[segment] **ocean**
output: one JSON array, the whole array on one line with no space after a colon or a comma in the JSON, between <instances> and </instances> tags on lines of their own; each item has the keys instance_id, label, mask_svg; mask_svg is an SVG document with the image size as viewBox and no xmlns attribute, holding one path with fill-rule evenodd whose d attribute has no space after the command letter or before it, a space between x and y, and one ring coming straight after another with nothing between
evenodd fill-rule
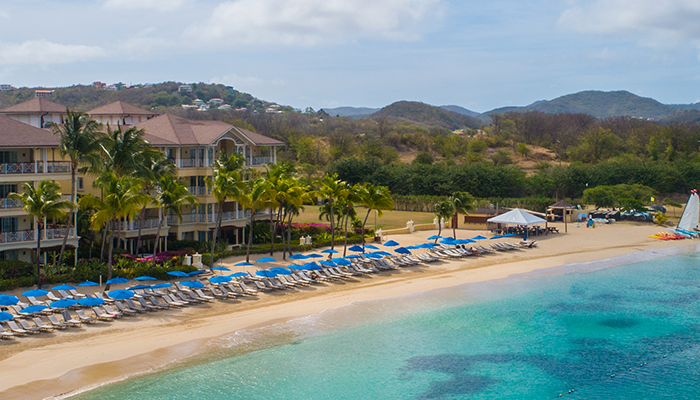
<instances>
[{"instance_id":1,"label":"ocean","mask_svg":"<svg viewBox=\"0 0 700 400\"><path fill-rule=\"evenodd\" d=\"M479 399L621 399L698 398L697 383L699 378L700 254L665 256L644 252L623 258L561 267L494 281L469 284L389 299L356 303L285 323L239 332L209 341L200 354L157 371L96 388L72 398L83 400L128 399Z\"/></svg>"}]
</instances>

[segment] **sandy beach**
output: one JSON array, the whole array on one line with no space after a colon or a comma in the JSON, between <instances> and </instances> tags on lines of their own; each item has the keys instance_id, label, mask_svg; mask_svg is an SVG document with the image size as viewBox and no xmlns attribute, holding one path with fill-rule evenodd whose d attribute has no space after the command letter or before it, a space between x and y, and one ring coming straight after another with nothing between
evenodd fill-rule
<instances>
[{"instance_id":1,"label":"sandy beach","mask_svg":"<svg viewBox=\"0 0 700 400\"><path fill-rule=\"evenodd\" d=\"M594 229L569 227L565 235L563 224L555 224L562 233L536 238L539 245L535 248L460 259L412 267L292 290L273 293L263 293L253 298L214 302L185 308L122 318L116 321L25 337L0 343L0 399L34 399L55 396L153 369L196 352L207 340L238 331L313 314L359 301L387 298L474 282L505 278L509 276L574 263L605 259L642 251L679 246L691 246L698 243L690 240L666 241L652 239L647 236L664 229L657 226L625 222L599 226ZM422 243L437 230L388 237L405 245ZM225 259L221 264L241 272L243 267L231 267L243 257ZM458 238L471 237L488 232L457 230ZM286 262L263 264L267 267L284 266ZM281 259L281 254L274 254L275 259ZM445 237L453 232L443 231Z\"/></svg>"}]
</instances>

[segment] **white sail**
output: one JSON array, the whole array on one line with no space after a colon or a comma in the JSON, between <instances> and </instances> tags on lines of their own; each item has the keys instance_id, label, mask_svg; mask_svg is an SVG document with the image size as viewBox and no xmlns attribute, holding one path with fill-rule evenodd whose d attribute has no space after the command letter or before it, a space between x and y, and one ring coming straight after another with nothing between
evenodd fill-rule
<instances>
[{"instance_id":1,"label":"white sail","mask_svg":"<svg viewBox=\"0 0 700 400\"><path fill-rule=\"evenodd\" d=\"M700 218L700 199L697 193L693 193L690 197L687 203L678 225L678 228L684 230L689 230L698 229L698 226Z\"/></svg>"}]
</instances>

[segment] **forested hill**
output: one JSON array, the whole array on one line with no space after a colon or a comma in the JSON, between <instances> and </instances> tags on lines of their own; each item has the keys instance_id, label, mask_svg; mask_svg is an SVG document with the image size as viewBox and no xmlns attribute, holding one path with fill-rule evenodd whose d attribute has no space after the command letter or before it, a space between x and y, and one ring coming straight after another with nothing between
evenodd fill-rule
<instances>
[{"instance_id":1,"label":"forested hill","mask_svg":"<svg viewBox=\"0 0 700 400\"><path fill-rule=\"evenodd\" d=\"M667 105L650 98L641 97L626 91L614 91L610 92L596 91L584 91L559 97L549 101L540 101L524 107L506 107L495 109L485 113L485 115L500 114L511 112L522 113L530 111L538 111L551 114L572 113L590 114L598 118L603 118L617 116L632 116L640 118L659 119L671 115L683 106L687 109L697 105Z\"/></svg>"},{"instance_id":2,"label":"forested hill","mask_svg":"<svg viewBox=\"0 0 700 400\"><path fill-rule=\"evenodd\" d=\"M478 119L441 108L418 102L403 101L399 101L383 108L369 117L373 119L377 119L385 117L414 122L429 126L434 126L451 129L452 130L464 128L475 128L484 124Z\"/></svg>"},{"instance_id":3,"label":"forested hill","mask_svg":"<svg viewBox=\"0 0 700 400\"><path fill-rule=\"evenodd\" d=\"M444 106L440 106L440 108L460 114L465 115L476 118L479 118L480 113L473 111L457 105L442 105Z\"/></svg>"}]
</instances>

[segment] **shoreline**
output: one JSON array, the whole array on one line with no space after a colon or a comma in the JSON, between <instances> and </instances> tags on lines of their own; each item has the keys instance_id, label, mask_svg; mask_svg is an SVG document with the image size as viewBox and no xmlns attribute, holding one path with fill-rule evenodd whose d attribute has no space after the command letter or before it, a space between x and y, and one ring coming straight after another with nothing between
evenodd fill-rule
<instances>
[{"instance_id":1,"label":"shoreline","mask_svg":"<svg viewBox=\"0 0 700 400\"><path fill-rule=\"evenodd\" d=\"M3 343L3 350L15 351L0 358L0 394L2 398L17 399L72 395L111 382L172 366L174 362L196 356L207 341L237 332L293 320L357 302L390 298L470 283L530 275L554 268L597 261L655 249L677 248L677 254L692 252L698 244L691 241L660 241L645 237L661 228L653 226L621 223L592 230L572 229L568 235L553 235L541 241L538 248L481 257L477 259L458 259L434 265L405 268L395 273L383 273L291 292L260 295L258 299L215 302L211 304L155 313L145 317L126 318L98 327L92 326L77 332L57 332L53 341L43 334L19 339L12 342L29 342L21 349ZM421 241L434 231L412 236L414 240ZM408 242L408 238L398 239L401 243Z\"/></svg>"}]
</instances>

